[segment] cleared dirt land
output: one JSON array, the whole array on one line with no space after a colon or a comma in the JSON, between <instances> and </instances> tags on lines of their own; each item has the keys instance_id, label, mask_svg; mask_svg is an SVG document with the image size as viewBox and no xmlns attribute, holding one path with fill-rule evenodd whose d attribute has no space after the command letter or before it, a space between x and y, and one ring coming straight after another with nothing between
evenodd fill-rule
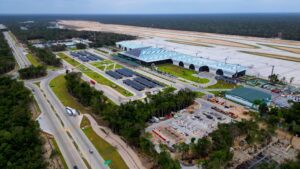
<instances>
[{"instance_id":1,"label":"cleared dirt land","mask_svg":"<svg viewBox=\"0 0 300 169\"><path fill-rule=\"evenodd\" d=\"M148 28L131 26L119 25L107 24L103 24L98 22L86 21L63 20L63 21L58 22L62 25L69 28L74 28L78 30L90 30L95 31L112 32L126 34L143 37L158 37L166 39L182 41L187 41L193 43L199 43L227 46L245 48L257 48L256 46L228 40L223 40L222 38L218 38L211 36L207 36L206 34L183 31L169 30L152 28Z\"/></svg>"},{"instance_id":2,"label":"cleared dirt land","mask_svg":"<svg viewBox=\"0 0 300 169\"><path fill-rule=\"evenodd\" d=\"M300 58L286 56L284 55L280 55L267 53L253 52L245 51L241 51L241 52L253 55L261 56L266 57L278 59L289 61L298 62L300 62Z\"/></svg>"},{"instance_id":3,"label":"cleared dirt land","mask_svg":"<svg viewBox=\"0 0 300 169\"><path fill-rule=\"evenodd\" d=\"M292 47L281 46L273 45L262 44L262 45L277 49L286 51L298 54L300 54L300 48Z\"/></svg>"}]
</instances>

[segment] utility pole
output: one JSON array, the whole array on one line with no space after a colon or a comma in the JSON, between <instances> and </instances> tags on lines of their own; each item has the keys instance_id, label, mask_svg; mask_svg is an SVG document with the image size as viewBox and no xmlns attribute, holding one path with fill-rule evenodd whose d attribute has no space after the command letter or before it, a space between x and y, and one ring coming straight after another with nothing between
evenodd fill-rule
<instances>
[{"instance_id":1,"label":"utility pole","mask_svg":"<svg viewBox=\"0 0 300 169\"><path fill-rule=\"evenodd\" d=\"M274 74L274 70L275 66L273 65L272 64L272 68L271 75L273 75Z\"/></svg>"},{"instance_id":2,"label":"utility pole","mask_svg":"<svg viewBox=\"0 0 300 169\"><path fill-rule=\"evenodd\" d=\"M227 64L228 57L226 57L225 60L225 64Z\"/></svg>"}]
</instances>

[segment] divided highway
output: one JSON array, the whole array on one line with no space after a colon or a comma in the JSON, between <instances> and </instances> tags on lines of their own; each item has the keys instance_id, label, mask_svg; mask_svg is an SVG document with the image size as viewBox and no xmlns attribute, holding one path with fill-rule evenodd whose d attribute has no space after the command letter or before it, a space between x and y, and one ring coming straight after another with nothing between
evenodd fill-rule
<instances>
[{"instance_id":1,"label":"divided highway","mask_svg":"<svg viewBox=\"0 0 300 169\"><path fill-rule=\"evenodd\" d=\"M9 45L12 50L13 54L14 55L17 62L21 70L22 69L30 66L31 64L24 53L24 49L21 47L17 45L19 45L12 36L11 33L6 31L7 32L3 32L4 35Z\"/></svg>"},{"instance_id":2,"label":"divided highway","mask_svg":"<svg viewBox=\"0 0 300 169\"><path fill-rule=\"evenodd\" d=\"M65 129L63 127L59 120L56 116L55 113L48 102L47 103L47 98L45 98L41 90L34 84L29 82L25 82L25 86L33 91L34 91L33 94L41 110L41 111L44 115L43 117L47 119L43 119L49 124L50 131L51 130L54 137L66 162L68 167L68 168L72 168L76 166L81 169L85 169L87 168L72 142L72 141L68 136Z\"/></svg>"},{"instance_id":3,"label":"divided highway","mask_svg":"<svg viewBox=\"0 0 300 169\"><path fill-rule=\"evenodd\" d=\"M26 87L31 90L37 103L41 110L43 120L48 124L49 129L52 133L67 164L68 168L74 168L75 166L79 169L88 169L87 165L83 159L85 159L89 166L94 169L105 169L110 168L103 165L104 161L92 143L88 139L85 135L80 128L78 117L71 117L65 114L65 108L57 98L52 91L49 86L50 81L57 76L63 73L62 71L48 71L48 76L44 78L39 79L40 81L41 88L34 84L35 81L23 81ZM31 65L31 64L24 53L23 47L18 44L12 36L10 32L3 32L4 35L9 45L18 64L20 69L25 68ZM94 153L90 153L91 150Z\"/></svg>"},{"instance_id":4,"label":"divided highway","mask_svg":"<svg viewBox=\"0 0 300 169\"><path fill-rule=\"evenodd\" d=\"M63 121L65 129L69 132L73 139L76 144L77 145L81 155L85 158L91 167L97 169L106 169L107 167L103 165L104 161L104 160L100 155L97 150L80 128L77 117L70 116L65 112L65 108L53 92L49 86L50 81L61 73L57 72L54 72L56 73L52 74L45 79L41 81L40 86L42 90L43 90L47 98L59 116L62 121ZM92 149L93 153L89 153ZM67 144L63 146L68 146L68 144Z\"/></svg>"}]
</instances>

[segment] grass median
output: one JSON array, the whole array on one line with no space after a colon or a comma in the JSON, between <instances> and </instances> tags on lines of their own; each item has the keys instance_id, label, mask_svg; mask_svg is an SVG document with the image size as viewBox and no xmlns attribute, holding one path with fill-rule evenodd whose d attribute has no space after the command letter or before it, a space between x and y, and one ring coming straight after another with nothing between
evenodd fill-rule
<instances>
[{"instance_id":1,"label":"grass median","mask_svg":"<svg viewBox=\"0 0 300 169\"><path fill-rule=\"evenodd\" d=\"M127 165L117 151L116 148L111 145L95 133L90 124L89 120L85 117L84 117L82 121L81 127L83 131L96 148L99 153L104 159L105 160L112 160L111 164L109 164L109 167L112 169L128 169Z\"/></svg>"},{"instance_id":2,"label":"grass median","mask_svg":"<svg viewBox=\"0 0 300 169\"><path fill-rule=\"evenodd\" d=\"M133 94L111 81L99 74L93 71L85 66L81 64L77 61L73 59L62 53L59 53L58 56L59 56L64 60L75 67L76 67L83 73L92 79L94 79L97 83L108 86L119 92L121 94L127 97L132 96L133 96Z\"/></svg>"},{"instance_id":3,"label":"grass median","mask_svg":"<svg viewBox=\"0 0 300 169\"><path fill-rule=\"evenodd\" d=\"M90 110L83 106L71 95L69 93L66 86L66 81L64 77L64 75L60 75L55 78L50 82L50 86L53 91L58 98L62 103L64 106L68 106L80 111L80 112L85 113L86 113Z\"/></svg>"},{"instance_id":4,"label":"grass median","mask_svg":"<svg viewBox=\"0 0 300 169\"><path fill-rule=\"evenodd\" d=\"M36 57L31 54L27 54L26 56L30 62L33 66L41 66L42 65L38 60Z\"/></svg>"},{"instance_id":5,"label":"grass median","mask_svg":"<svg viewBox=\"0 0 300 169\"><path fill-rule=\"evenodd\" d=\"M169 64L162 64L157 66L160 71L170 74L174 76L176 76L190 81L202 84L208 83L209 81L209 80L205 78L200 78L193 75L198 73L197 72L193 70L186 69L175 65Z\"/></svg>"}]
</instances>

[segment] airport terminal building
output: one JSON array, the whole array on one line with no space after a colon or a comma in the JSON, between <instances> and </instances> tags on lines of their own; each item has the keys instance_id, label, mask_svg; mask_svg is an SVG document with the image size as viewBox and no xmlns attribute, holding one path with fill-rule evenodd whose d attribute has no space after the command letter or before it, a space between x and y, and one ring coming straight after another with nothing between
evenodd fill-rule
<instances>
[{"instance_id":1,"label":"airport terminal building","mask_svg":"<svg viewBox=\"0 0 300 169\"><path fill-rule=\"evenodd\" d=\"M231 78L243 76L246 72L246 68L240 65L226 63L207 59L199 57L196 57L160 48L149 46L139 43L138 44L136 40L132 41L127 41L117 42L116 45L119 48L125 51L118 54L128 59L136 61L142 64L147 65L165 63L171 63L175 65L201 72L210 72L222 76L231 77Z\"/></svg>"}]
</instances>

